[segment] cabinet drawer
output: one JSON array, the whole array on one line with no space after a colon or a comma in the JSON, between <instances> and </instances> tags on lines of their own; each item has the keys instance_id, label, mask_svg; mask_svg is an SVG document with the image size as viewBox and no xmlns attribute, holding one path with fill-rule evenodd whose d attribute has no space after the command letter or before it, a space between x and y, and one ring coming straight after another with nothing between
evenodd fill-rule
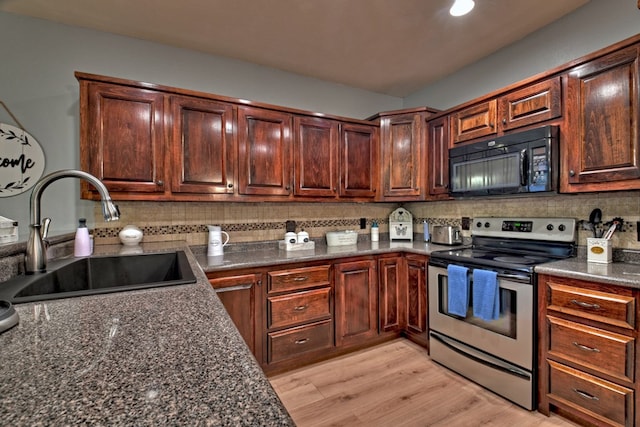
<instances>
[{"instance_id":1,"label":"cabinet drawer","mask_svg":"<svg viewBox=\"0 0 640 427\"><path fill-rule=\"evenodd\" d=\"M612 425L629 426L633 425L634 409L634 391L632 390L552 361L548 361L550 370L550 392L549 397L552 403L576 410L595 418L605 425Z\"/></svg>"},{"instance_id":2,"label":"cabinet drawer","mask_svg":"<svg viewBox=\"0 0 640 427\"><path fill-rule=\"evenodd\" d=\"M331 316L330 299L330 287L319 289L299 292L277 296L267 297L268 316L268 328L277 328L320 319Z\"/></svg>"},{"instance_id":3,"label":"cabinet drawer","mask_svg":"<svg viewBox=\"0 0 640 427\"><path fill-rule=\"evenodd\" d=\"M552 282L547 282L549 298L548 311L553 310L564 313L628 329L635 329L635 298L628 296L565 285Z\"/></svg>"},{"instance_id":4,"label":"cabinet drawer","mask_svg":"<svg viewBox=\"0 0 640 427\"><path fill-rule=\"evenodd\" d=\"M307 267L295 269L268 272L269 279L268 292L278 292L294 290L305 288L312 286L329 285L329 265L314 267Z\"/></svg>"},{"instance_id":5,"label":"cabinet drawer","mask_svg":"<svg viewBox=\"0 0 640 427\"><path fill-rule=\"evenodd\" d=\"M634 346L635 342L634 338L552 317L548 317L550 336L550 345L549 354L554 355L626 381L633 382L634 378Z\"/></svg>"},{"instance_id":6,"label":"cabinet drawer","mask_svg":"<svg viewBox=\"0 0 640 427\"><path fill-rule=\"evenodd\" d=\"M311 351L331 348L333 346L332 339L332 320L327 320L322 322L284 330L267 334L268 356L268 362L273 363L292 358Z\"/></svg>"}]
</instances>

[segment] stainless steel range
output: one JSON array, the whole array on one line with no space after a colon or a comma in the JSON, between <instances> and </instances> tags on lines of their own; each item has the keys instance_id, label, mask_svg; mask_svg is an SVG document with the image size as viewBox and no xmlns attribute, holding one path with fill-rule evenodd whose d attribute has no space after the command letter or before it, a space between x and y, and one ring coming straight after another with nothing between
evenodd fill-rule
<instances>
[{"instance_id":1,"label":"stainless steel range","mask_svg":"<svg viewBox=\"0 0 640 427\"><path fill-rule=\"evenodd\" d=\"M430 351L432 359L525 408L531 410L535 408L537 375L536 344L537 283L534 271L535 265L575 255L576 221L571 218L514 218L480 217L472 221L472 246L431 253L428 269L428 292Z\"/></svg>"}]
</instances>

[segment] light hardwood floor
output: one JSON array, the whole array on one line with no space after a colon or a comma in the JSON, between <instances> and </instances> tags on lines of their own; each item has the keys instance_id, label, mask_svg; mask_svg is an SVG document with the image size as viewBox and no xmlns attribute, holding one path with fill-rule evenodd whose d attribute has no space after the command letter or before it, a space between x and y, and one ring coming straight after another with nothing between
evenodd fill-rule
<instances>
[{"instance_id":1,"label":"light hardwood floor","mask_svg":"<svg viewBox=\"0 0 640 427\"><path fill-rule=\"evenodd\" d=\"M529 412L492 393L430 360L424 349L405 339L398 339L372 348L271 377L271 383L298 427L323 426L366 426L370 427L399 426L503 426L507 427L550 426L576 426L556 415L547 417L537 412Z\"/></svg>"}]
</instances>

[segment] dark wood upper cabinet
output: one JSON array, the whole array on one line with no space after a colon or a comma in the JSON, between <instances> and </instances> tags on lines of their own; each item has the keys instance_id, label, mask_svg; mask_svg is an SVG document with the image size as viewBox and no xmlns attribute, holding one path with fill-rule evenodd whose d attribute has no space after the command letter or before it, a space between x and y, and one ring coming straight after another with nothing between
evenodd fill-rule
<instances>
[{"instance_id":1,"label":"dark wood upper cabinet","mask_svg":"<svg viewBox=\"0 0 640 427\"><path fill-rule=\"evenodd\" d=\"M206 193L210 194L227 193L234 194L234 166L235 158L234 105L184 96L171 96L170 101L173 126L170 145L172 166L171 187L172 192Z\"/></svg>"},{"instance_id":2,"label":"dark wood upper cabinet","mask_svg":"<svg viewBox=\"0 0 640 427\"><path fill-rule=\"evenodd\" d=\"M340 122L333 120L301 116L295 116L294 121L294 196L326 197L337 197L338 191L338 162L339 134Z\"/></svg>"},{"instance_id":3,"label":"dark wood upper cabinet","mask_svg":"<svg viewBox=\"0 0 640 427\"><path fill-rule=\"evenodd\" d=\"M291 114L272 110L241 106L238 109L238 171L239 193L245 195L288 196L291 192L291 138L292 118Z\"/></svg>"},{"instance_id":4,"label":"dark wood upper cabinet","mask_svg":"<svg viewBox=\"0 0 640 427\"><path fill-rule=\"evenodd\" d=\"M638 121L640 116L639 57L639 47L634 45L576 67L568 72L566 118L561 147L562 168L561 191L568 192L633 189L640 189L640 146Z\"/></svg>"},{"instance_id":5,"label":"dark wood upper cabinet","mask_svg":"<svg viewBox=\"0 0 640 427\"><path fill-rule=\"evenodd\" d=\"M384 117L380 118L380 128L382 176L382 200L394 200L394 198L400 198L404 201L413 199L418 201L424 194L424 174L423 167L425 155L421 129L422 123L422 113L408 113Z\"/></svg>"},{"instance_id":6,"label":"dark wood upper cabinet","mask_svg":"<svg viewBox=\"0 0 640 427\"><path fill-rule=\"evenodd\" d=\"M363 198L373 199L376 195L379 177L378 146L378 127L374 125L369 126L360 124L344 123L341 128L340 143L340 176L339 197Z\"/></svg>"},{"instance_id":7,"label":"dark wood upper cabinet","mask_svg":"<svg viewBox=\"0 0 640 427\"><path fill-rule=\"evenodd\" d=\"M561 82L560 76L538 83L526 86L523 88L507 94L498 98L498 108L499 130L505 131L532 124L556 118L561 116L562 99Z\"/></svg>"},{"instance_id":8,"label":"dark wood upper cabinet","mask_svg":"<svg viewBox=\"0 0 640 427\"><path fill-rule=\"evenodd\" d=\"M442 116L433 120L426 119L425 127L427 135L426 139L427 147L427 169L425 178L428 182L428 194L427 199L448 197L449 185L449 116Z\"/></svg>"},{"instance_id":9,"label":"dark wood upper cabinet","mask_svg":"<svg viewBox=\"0 0 640 427\"><path fill-rule=\"evenodd\" d=\"M80 157L82 169L92 174L101 180L110 191L131 193L156 194L165 192L164 171L165 140L164 113L164 95L155 91L97 82L81 81L81 142ZM94 188L83 182L82 191L84 197L91 198L95 197Z\"/></svg>"},{"instance_id":10,"label":"dark wood upper cabinet","mask_svg":"<svg viewBox=\"0 0 640 427\"><path fill-rule=\"evenodd\" d=\"M463 109L455 112L451 116L451 136L454 144L460 143L480 137L496 134L497 130L496 124L497 116L497 102L495 98Z\"/></svg>"}]
</instances>

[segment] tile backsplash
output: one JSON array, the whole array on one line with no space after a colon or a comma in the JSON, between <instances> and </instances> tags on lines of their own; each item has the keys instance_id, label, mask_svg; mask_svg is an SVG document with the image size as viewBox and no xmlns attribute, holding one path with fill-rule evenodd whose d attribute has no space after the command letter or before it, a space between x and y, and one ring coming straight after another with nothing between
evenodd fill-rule
<instances>
[{"instance_id":1,"label":"tile backsplash","mask_svg":"<svg viewBox=\"0 0 640 427\"><path fill-rule=\"evenodd\" d=\"M395 203L235 203L156 202L118 202L122 214L119 222L103 222L100 204L96 203L94 219L94 232L96 243L118 243L118 233L125 225L134 224L143 230L145 241L176 240L185 240L191 245L205 245L207 241L207 224L220 225L230 236L230 242L234 243L279 240L283 238L286 220L296 220L298 232L303 229L309 233L311 238L323 238L327 231L351 229L368 235L371 222L378 221L381 233L388 233L388 215L401 204ZM640 250L640 244L637 240L636 222L640 220L640 191L509 198L494 198L455 200L435 202L414 202L401 205L414 215L414 233L422 234L422 220L428 220L432 224L446 224L459 225L462 217L494 216L570 217L586 221L594 208L600 208L603 213L603 222L611 221L614 217L621 217L625 220L624 232L614 233L613 248L635 249ZM584 245L591 233L579 226L578 245ZM366 229L360 229L360 218L366 218Z\"/></svg>"}]
</instances>

